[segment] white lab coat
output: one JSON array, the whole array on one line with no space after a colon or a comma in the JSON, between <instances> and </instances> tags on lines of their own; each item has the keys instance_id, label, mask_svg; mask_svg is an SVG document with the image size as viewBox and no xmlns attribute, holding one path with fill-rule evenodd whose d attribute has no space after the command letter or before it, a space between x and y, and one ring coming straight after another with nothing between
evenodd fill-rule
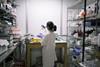
<instances>
[{"instance_id":1,"label":"white lab coat","mask_svg":"<svg viewBox=\"0 0 100 67\"><path fill-rule=\"evenodd\" d=\"M55 44L56 34L52 32L50 32L50 33L46 35L42 42L42 46L43 46L42 50L43 62L43 67L54 67L54 61L58 60L57 59L55 49Z\"/></svg>"}]
</instances>

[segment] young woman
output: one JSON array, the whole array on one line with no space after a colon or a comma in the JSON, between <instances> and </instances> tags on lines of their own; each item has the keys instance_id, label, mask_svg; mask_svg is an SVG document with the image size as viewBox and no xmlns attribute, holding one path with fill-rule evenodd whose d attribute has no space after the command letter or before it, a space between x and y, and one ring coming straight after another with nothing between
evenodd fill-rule
<instances>
[{"instance_id":1,"label":"young woman","mask_svg":"<svg viewBox=\"0 0 100 67\"><path fill-rule=\"evenodd\" d=\"M42 42L42 46L43 46L42 50L43 62L43 67L54 67L54 63L57 59L55 49L55 45L56 33L55 35L54 30L55 32L57 27L52 23L54 22L51 21L47 22L47 26L46 24L47 29L49 32L44 38Z\"/></svg>"}]
</instances>

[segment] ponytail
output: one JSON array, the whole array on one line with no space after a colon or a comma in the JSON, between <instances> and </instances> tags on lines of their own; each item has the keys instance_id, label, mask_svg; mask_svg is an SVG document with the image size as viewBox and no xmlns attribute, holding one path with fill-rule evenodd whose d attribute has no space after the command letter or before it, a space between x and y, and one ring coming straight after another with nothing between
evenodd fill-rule
<instances>
[{"instance_id":1,"label":"ponytail","mask_svg":"<svg viewBox=\"0 0 100 67\"><path fill-rule=\"evenodd\" d=\"M55 24L53 29L54 29L55 32L57 30L57 26Z\"/></svg>"}]
</instances>

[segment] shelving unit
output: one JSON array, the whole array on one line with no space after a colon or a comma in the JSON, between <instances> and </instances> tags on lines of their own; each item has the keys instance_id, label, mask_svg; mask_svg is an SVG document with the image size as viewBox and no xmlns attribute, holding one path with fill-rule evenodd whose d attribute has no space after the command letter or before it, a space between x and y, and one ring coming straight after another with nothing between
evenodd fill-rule
<instances>
[{"instance_id":1,"label":"shelving unit","mask_svg":"<svg viewBox=\"0 0 100 67\"><path fill-rule=\"evenodd\" d=\"M1 36L2 36L2 39L4 37L4 40L7 37L7 38L10 38L11 35L10 34L11 33L11 27L13 27L16 26L16 4L14 3L15 0L0 0L0 38L1 38ZM8 41L9 39L7 39ZM3 35L3 36L2 35Z\"/></svg>"},{"instance_id":2,"label":"shelving unit","mask_svg":"<svg viewBox=\"0 0 100 67\"><path fill-rule=\"evenodd\" d=\"M71 44L74 46L70 49L74 49L70 51L72 51L72 59L74 56L74 60L76 60L76 66L78 61L78 63L80 65L79 63L81 63L85 66L86 63L88 59L90 60L91 59L89 58L85 57L89 55L93 58L90 58L93 60L95 61L96 58L95 53L96 49L95 51L95 46L97 46L97 43L95 44L90 43L92 42L91 39L93 39L89 37L93 36L91 37L95 38L93 37L97 37L100 32L99 30L98 32L98 27L100 27L100 26L98 26L100 21L100 17L99 14L100 16L100 11L99 6L100 8L99 2L100 4L99 0L80 0L82 1L78 1L77 4L74 5L68 8L68 13L67 11L68 15L68 30L69 28L68 34L69 32L68 36L72 36L72 37L76 38L72 41L71 40ZM91 26L92 22L93 20L95 24L93 25L95 26ZM91 49L91 52L89 52L88 53L87 48L88 50ZM88 41L87 39L89 38L90 38L90 40ZM92 10L90 9L91 7L92 5ZM76 53L78 55L75 55L75 51ZM88 27L88 31L87 29L86 27ZM69 41L70 41L70 37L69 37ZM74 50L74 55L73 53ZM82 11L83 9L83 13ZM77 58L78 56L78 60ZM83 67L82 65L81 67ZM96 4L98 5L95 5ZM92 13L89 13L90 12ZM86 26L87 25L89 26ZM79 39L80 38L82 39Z\"/></svg>"},{"instance_id":3,"label":"shelving unit","mask_svg":"<svg viewBox=\"0 0 100 67\"><path fill-rule=\"evenodd\" d=\"M12 35L13 37L12 33L11 28L16 26L16 7L15 0L0 0L0 57L1 55L0 62L0 67L3 67L1 66L2 64L8 57L5 56L2 57L2 56L5 52L9 53L10 47L15 44L11 41L13 41ZM5 65L7 64L3 65L3 66L7 66ZM6 55L8 56L8 54ZM10 57L10 54L9 55Z\"/></svg>"}]
</instances>

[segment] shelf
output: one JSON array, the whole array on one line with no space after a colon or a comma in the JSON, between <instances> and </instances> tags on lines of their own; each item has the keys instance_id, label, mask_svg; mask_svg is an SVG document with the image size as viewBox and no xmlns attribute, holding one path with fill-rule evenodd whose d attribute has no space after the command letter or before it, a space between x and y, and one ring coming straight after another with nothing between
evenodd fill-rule
<instances>
[{"instance_id":1,"label":"shelf","mask_svg":"<svg viewBox=\"0 0 100 67\"><path fill-rule=\"evenodd\" d=\"M9 34L1 33L0 32L0 37L9 37L10 35Z\"/></svg>"},{"instance_id":2,"label":"shelf","mask_svg":"<svg viewBox=\"0 0 100 67\"><path fill-rule=\"evenodd\" d=\"M78 2L72 6L71 6L67 9L82 9L84 6L84 2L83 1L85 0L78 0L80 1L76 1ZM95 0L87 0L87 5L91 4L95 2Z\"/></svg>"},{"instance_id":3,"label":"shelf","mask_svg":"<svg viewBox=\"0 0 100 67\"><path fill-rule=\"evenodd\" d=\"M16 45L11 47L6 51L6 52L1 55L0 56L0 63L4 60L15 50L17 46Z\"/></svg>"},{"instance_id":4,"label":"shelf","mask_svg":"<svg viewBox=\"0 0 100 67\"><path fill-rule=\"evenodd\" d=\"M100 17L96 16L98 15L93 15L91 16L87 16L86 19L87 20L95 19L100 18ZM85 19L83 18L76 18L78 19L67 20L70 21L81 21Z\"/></svg>"},{"instance_id":5,"label":"shelf","mask_svg":"<svg viewBox=\"0 0 100 67\"><path fill-rule=\"evenodd\" d=\"M69 38L73 39L82 40L82 37L78 37L70 36L66 36Z\"/></svg>"}]
</instances>

